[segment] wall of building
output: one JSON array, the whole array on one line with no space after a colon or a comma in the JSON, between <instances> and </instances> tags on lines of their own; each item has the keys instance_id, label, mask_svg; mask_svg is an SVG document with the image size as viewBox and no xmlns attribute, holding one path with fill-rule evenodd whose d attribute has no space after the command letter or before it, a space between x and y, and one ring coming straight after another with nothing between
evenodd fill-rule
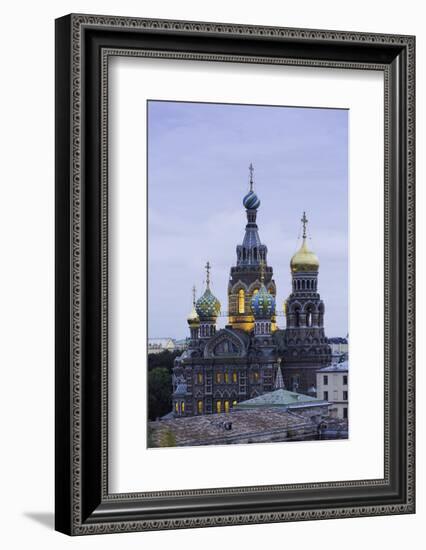
<instances>
[{"instance_id":1,"label":"wall of building","mask_svg":"<svg viewBox=\"0 0 426 550\"><path fill-rule=\"evenodd\" d=\"M331 416L335 416L338 418L347 418L348 412L349 390L348 385L349 379L348 372L319 372L317 375L317 397L321 399L325 399L332 403L332 407L330 407L332 413ZM326 378L327 384L325 381Z\"/></svg>"}]
</instances>

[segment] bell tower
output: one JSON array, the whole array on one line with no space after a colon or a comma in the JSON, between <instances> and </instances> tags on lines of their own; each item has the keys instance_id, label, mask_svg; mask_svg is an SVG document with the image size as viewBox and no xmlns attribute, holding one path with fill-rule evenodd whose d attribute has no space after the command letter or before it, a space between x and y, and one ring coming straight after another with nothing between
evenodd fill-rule
<instances>
[{"instance_id":1,"label":"bell tower","mask_svg":"<svg viewBox=\"0 0 426 550\"><path fill-rule=\"evenodd\" d=\"M246 210L247 222L243 242L236 247L237 260L236 265L231 267L228 288L228 306L229 324L236 329L240 329L250 332L254 329L255 323L251 305L253 296L261 289L261 266L263 262L264 284L268 292L275 298L276 292L275 283L273 279L273 268L267 265L267 246L261 243L258 231L257 220L257 212L260 206L260 200L254 190L254 169L251 163L249 169L249 189L243 200L243 205ZM276 318L274 313L271 322L271 331L276 330Z\"/></svg>"},{"instance_id":2,"label":"bell tower","mask_svg":"<svg viewBox=\"0 0 426 550\"><path fill-rule=\"evenodd\" d=\"M331 355L331 350L324 332L324 304L318 291L319 260L315 253L308 248L307 241L307 228L308 220L304 211L301 219L302 225L302 244L300 248L293 256L290 263L292 282L292 291L285 303L284 308L286 320L283 355L283 364L284 382L287 389L301 393L313 393L316 385L316 370L330 363Z\"/></svg>"}]
</instances>

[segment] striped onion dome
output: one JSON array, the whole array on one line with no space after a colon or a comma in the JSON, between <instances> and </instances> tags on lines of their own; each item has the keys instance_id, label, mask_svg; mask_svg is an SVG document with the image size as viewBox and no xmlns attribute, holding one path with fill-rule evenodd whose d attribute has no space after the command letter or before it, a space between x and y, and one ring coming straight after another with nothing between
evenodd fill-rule
<instances>
[{"instance_id":1,"label":"striped onion dome","mask_svg":"<svg viewBox=\"0 0 426 550\"><path fill-rule=\"evenodd\" d=\"M260 204L260 200L253 190L251 190L244 196L243 200L243 204L246 209L251 210L255 210L259 208Z\"/></svg>"}]
</instances>

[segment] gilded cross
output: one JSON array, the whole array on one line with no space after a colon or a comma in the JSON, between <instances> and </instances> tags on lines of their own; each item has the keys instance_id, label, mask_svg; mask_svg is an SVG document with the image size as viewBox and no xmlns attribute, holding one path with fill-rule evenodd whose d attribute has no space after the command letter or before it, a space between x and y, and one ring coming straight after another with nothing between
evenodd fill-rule
<instances>
[{"instance_id":1,"label":"gilded cross","mask_svg":"<svg viewBox=\"0 0 426 550\"><path fill-rule=\"evenodd\" d=\"M209 288L210 280L210 272L211 266L208 260L205 267L206 269L206 284L207 288Z\"/></svg>"},{"instance_id":2,"label":"gilded cross","mask_svg":"<svg viewBox=\"0 0 426 550\"><path fill-rule=\"evenodd\" d=\"M301 219L303 226L303 237L305 240L306 236L306 226L308 222L305 211L304 211Z\"/></svg>"},{"instance_id":3,"label":"gilded cross","mask_svg":"<svg viewBox=\"0 0 426 550\"><path fill-rule=\"evenodd\" d=\"M250 178L250 191L253 191L253 178L254 168L251 162L249 166Z\"/></svg>"}]
</instances>

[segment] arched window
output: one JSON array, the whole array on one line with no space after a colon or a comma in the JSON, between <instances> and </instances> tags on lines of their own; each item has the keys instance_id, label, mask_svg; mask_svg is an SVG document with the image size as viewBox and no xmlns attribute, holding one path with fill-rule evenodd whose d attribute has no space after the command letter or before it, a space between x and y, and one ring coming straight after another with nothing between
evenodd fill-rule
<instances>
[{"instance_id":1,"label":"arched window","mask_svg":"<svg viewBox=\"0 0 426 550\"><path fill-rule=\"evenodd\" d=\"M225 383L229 383L229 374L230 373L226 372L224 374L224 379Z\"/></svg>"},{"instance_id":2,"label":"arched window","mask_svg":"<svg viewBox=\"0 0 426 550\"><path fill-rule=\"evenodd\" d=\"M232 406L236 406L237 404L237 400L233 400L232 405Z\"/></svg>"},{"instance_id":3,"label":"arched window","mask_svg":"<svg viewBox=\"0 0 426 550\"><path fill-rule=\"evenodd\" d=\"M198 373L197 378L197 380L199 384L203 383L203 375L202 373Z\"/></svg>"},{"instance_id":4,"label":"arched window","mask_svg":"<svg viewBox=\"0 0 426 550\"><path fill-rule=\"evenodd\" d=\"M232 375L232 379L233 383L237 383L238 379L237 373L235 370Z\"/></svg>"},{"instance_id":5,"label":"arched window","mask_svg":"<svg viewBox=\"0 0 426 550\"><path fill-rule=\"evenodd\" d=\"M217 400L216 403L216 411L217 413L221 413L222 407L221 401L219 400Z\"/></svg>"},{"instance_id":6,"label":"arched window","mask_svg":"<svg viewBox=\"0 0 426 550\"><path fill-rule=\"evenodd\" d=\"M258 289L254 289L252 296L254 296L258 293Z\"/></svg>"},{"instance_id":7,"label":"arched window","mask_svg":"<svg viewBox=\"0 0 426 550\"><path fill-rule=\"evenodd\" d=\"M177 400L175 403L175 412L178 413L179 413L179 406Z\"/></svg>"},{"instance_id":8,"label":"arched window","mask_svg":"<svg viewBox=\"0 0 426 550\"><path fill-rule=\"evenodd\" d=\"M198 414L202 414L203 412L203 402L202 400L198 400L197 404L197 408Z\"/></svg>"},{"instance_id":9,"label":"arched window","mask_svg":"<svg viewBox=\"0 0 426 550\"><path fill-rule=\"evenodd\" d=\"M216 374L216 381L217 383L221 383L222 381L222 374L218 372Z\"/></svg>"},{"instance_id":10,"label":"arched window","mask_svg":"<svg viewBox=\"0 0 426 550\"><path fill-rule=\"evenodd\" d=\"M244 314L245 312L245 293L243 289L240 289L238 293L238 313L240 314Z\"/></svg>"},{"instance_id":11,"label":"arched window","mask_svg":"<svg viewBox=\"0 0 426 550\"><path fill-rule=\"evenodd\" d=\"M183 414L185 411L185 403L183 400L181 403L181 413Z\"/></svg>"},{"instance_id":12,"label":"arched window","mask_svg":"<svg viewBox=\"0 0 426 550\"><path fill-rule=\"evenodd\" d=\"M229 400L225 400L224 403L224 412L227 413L229 412L230 408L230 404Z\"/></svg>"}]
</instances>

